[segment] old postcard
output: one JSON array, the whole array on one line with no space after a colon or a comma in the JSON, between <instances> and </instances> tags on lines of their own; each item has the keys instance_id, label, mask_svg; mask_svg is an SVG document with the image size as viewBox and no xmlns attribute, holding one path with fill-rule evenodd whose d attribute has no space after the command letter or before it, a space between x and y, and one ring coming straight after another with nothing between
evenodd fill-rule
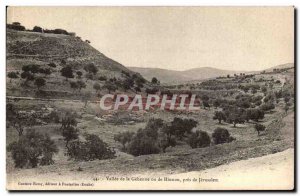
<instances>
[{"instance_id":1,"label":"old postcard","mask_svg":"<svg viewBox=\"0 0 300 196\"><path fill-rule=\"evenodd\" d=\"M294 56L294 7L62 7L21 7L7 6L6 40L6 166L8 190L208 190L294 190L295 77Z\"/></svg>"}]
</instances>

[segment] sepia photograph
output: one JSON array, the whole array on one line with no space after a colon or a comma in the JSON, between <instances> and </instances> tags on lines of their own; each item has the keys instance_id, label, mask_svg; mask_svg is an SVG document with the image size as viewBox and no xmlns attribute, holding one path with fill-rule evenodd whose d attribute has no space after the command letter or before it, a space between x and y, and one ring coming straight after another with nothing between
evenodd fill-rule
<instances>
[{"instance_id":1,"label":"sepia photograph","mask_svg":"<svg viewBox=\"0 0 300 196\"><path fill-rule=\"evenodd\" d=\"M295 191L295 114L296 108L295 35L295 7L291 6L226 6L135 6L6 6L6 145L6 190L11 191L83 191L174 191L178 190L193 191L269 191L274 190Z\"/></svg>"}]
</instances>

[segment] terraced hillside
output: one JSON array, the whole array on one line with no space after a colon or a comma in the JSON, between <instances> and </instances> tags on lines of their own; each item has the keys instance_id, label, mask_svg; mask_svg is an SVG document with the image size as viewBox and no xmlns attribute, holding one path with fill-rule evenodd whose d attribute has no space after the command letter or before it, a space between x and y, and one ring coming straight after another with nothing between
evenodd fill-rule
<instances>
[{"instance_id":1,"label":"terraced hillside","mask_svg":"<svg viewBox=\"0 0 300 196\"><path fill-rule=\"evenodd\" d=\"M104 85L110 80L119 84L119 91L125 91L120 84L129 79L134 74L135 79L143 79L140 75L129 70L119 63L109 58L94 48L86 41L81 40L81 38L70 35L45 33L22 31L17 31L9 29L7 31L7 74L14 72L17 76L7 81L7 96L40 96L48 97L67 98L83 96L94 90L93 85L97 82L102 89L97 92L105 91ZM39 69L47 69L48 73L38 72L33 74L35 78L28 81L21 76L23 67L30 65L37 65ZM77 89L72 89L70 83L79 81L78 80L84 81L85 86L78 94L73 92ZM70 77L68 81L65 81L66 78L62 76L61 71L65 67L71 67L74 77ZM46 80L46 84L39 89L34 84L34 79L40 77ZM92 73L84 68L91 65L96 66L97 72ZM126 89L127 90L133 89L134 85ZM77 72L81 72L81 75L77 75Z\"/></svg>"}]
</instances>

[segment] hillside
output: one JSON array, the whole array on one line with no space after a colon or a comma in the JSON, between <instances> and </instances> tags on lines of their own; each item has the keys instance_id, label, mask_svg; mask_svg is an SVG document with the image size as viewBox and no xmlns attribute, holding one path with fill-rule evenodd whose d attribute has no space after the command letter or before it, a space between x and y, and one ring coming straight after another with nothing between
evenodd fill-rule
<instances>
[{"instance_id":1,"label":"hillside","mask_svg":"<svg viewBox=\"0 0 300 196\"><path fill-rule=\"evenodd\" d=\"M200 80L212 78L220 76L225 76L228 74L241 73L241 71L238 71L224 70L208 67L204 67L186 70L184 71L179 71L163 69L155 68L151 68L131 67L127 67L131 70L139 73L148 80L151 80L153 76L154 77L159 78L157 79L161 81L161 83L176 83L189 81L196 80Z\"/></svg>"},{"instance_id":2,"label":"hillside","mask_svg":"<svg viewBox=\"0 0 300 196\"><path fill-rule=\"evenodd\" d=\"M282 64L275 66L272 67L264 70L267 72L269 72L274 70L275 69L281 69L290 68L294 67L294 63L285 63L287 64Z\"/></svg>"},{"instance_id":3,"label":"hillside","mask_svg":"<svg viewBox=\"0 0 300 196\"><path fill-rule=\"evenodd\" d=\"M46 80L46 84L41 89L47 97L68 97L80 94L73 91L77 89L72 89L70 83L80 80L84 82L86 86L82 90L82 94L86 94L94 91L93 86L96 82L100 85L101 91L105 90L103 87L107 82L118 83L120 87L116 90L124 91L119 84L124 84L124 81L131 78L134 73L119 63L109 58L91 46L89 41L83 41L80 37L76 37L71 35L45 33L22 31L18 31L7 29L7 73L14 72L18 75L7 83L7 95L16 96L35 96L34 94L37 89L33 80L27 82L22 76L23 66L36 65L40 69L48 69L50 74L32 73L36 78L41 77ZM61 70L65 67L71 67L74 76L69 78L69 80L61 75ZM91 65L96 67L96 73L92 74L84 68ZM135 78L142 78L139 74L135 74ZM77 76L77 72L81 72L81 76ZM130 86L129 90L135 86Z\"/></svg>"}]
</instances>

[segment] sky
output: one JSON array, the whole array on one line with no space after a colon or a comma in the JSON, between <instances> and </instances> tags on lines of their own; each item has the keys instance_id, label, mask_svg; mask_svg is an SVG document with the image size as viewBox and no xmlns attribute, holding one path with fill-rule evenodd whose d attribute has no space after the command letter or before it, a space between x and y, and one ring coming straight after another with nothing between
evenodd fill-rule
<instances>
[{"instance_id":1,"label":"sky","mask_svg":"<svg viewBox=\"0 0 300 196\"><path fill-rule=\"evenodd\" d=\"M70 32L74 32L83 39L91 40L91 45L102 53L128 67L147 67L177 70L184 70L202 67L212 67L220 69L250 71L266 69L276 65L294 62L294 7L9 7L7 11L7 23L18 21L27 28L31 29L36 25L46 29L62 28Z\"/></svg>"}]
</instances>

